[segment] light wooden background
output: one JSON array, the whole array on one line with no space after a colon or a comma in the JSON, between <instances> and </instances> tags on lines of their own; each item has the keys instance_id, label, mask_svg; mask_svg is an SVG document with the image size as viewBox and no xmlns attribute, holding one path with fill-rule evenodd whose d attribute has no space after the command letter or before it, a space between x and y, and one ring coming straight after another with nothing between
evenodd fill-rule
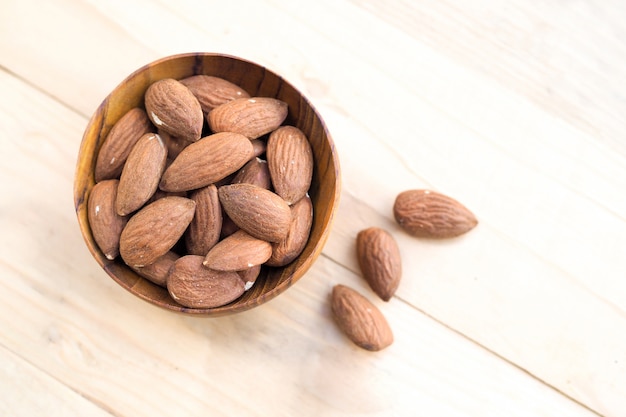
<instances>
[{"instance_id":1,"label":"light wooden background","mask_svg":"<svg viewBox=\"0 0 626 417\"><path fill-rule=\"evenodd\" d=\"M235 416L529 416L626 417L626 3L618 0L470 0L167 1L129 0L1 0L0 9L0 416ZM189 318L164 311L131 296L101 271L84 246L73 210L72 181L77 151L87 120L111 89L138 67L166 55L194 51L222 52L248 58L277 71L309 96L325 119L341 156L343 179L341 206L325 252L306 276L282 296L253 311L218 319ZM459 199L479 217L480 226L459 239L439 242L411 239L394 224L390 210L397 192L412 188L432 188ZM335 283L349 284L373 300L388 318L397 338L391 348L374 354L357 349L335 327L329 314L328 294ZM386 227L400 243L405 273L396 297L387 303L377 300L359 275L354 250L355 233L368 226Z\"/></svg>"}]
</instances>

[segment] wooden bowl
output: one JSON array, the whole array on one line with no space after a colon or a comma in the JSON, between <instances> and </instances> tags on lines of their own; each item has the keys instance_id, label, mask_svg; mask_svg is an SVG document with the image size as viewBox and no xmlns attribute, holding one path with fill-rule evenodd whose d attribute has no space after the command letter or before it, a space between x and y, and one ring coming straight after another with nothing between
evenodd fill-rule
<instances>
[{"instance_id":1,"label":"wooden bowl","mask_svg":"<svg viewBox=\"0 0 626 417\"><path fill-rule=\"evenodd\" d=\"M166 57L140 68L118 85L102 103L90 120L84 133L78 157L74 186L75 209L82 234L90 252L110 277L127 290L139 297L158 306L175 312L205 316L216 316L244 311L264 303L282 293L305 274L319 255L328 237L340 194L340 172L338 159L332 139L321 117L306 98L286 80L268 69L249 61L228 55L208 53L193 53ZM95 183L94 172L97 154L104 139L114 124L130 109L137 106L143 106L144 94L150 84L165 77L179 79L198 74L218 76L237 84L254 96L274 97L288 103L289 112L284 124L296 126L306 134L312 146L315 164L310 194L314 208L314 217L310 238L302 254L290 264L281 268L264 267L255 284L239 299L222 307L207 309L197 309L184 307L174 301L167 290L141 277L124 264L119 256L113 261L108 260L100 250L94 240L87 216L87 203L90 192Z\"/></svg>"}]
</instances>

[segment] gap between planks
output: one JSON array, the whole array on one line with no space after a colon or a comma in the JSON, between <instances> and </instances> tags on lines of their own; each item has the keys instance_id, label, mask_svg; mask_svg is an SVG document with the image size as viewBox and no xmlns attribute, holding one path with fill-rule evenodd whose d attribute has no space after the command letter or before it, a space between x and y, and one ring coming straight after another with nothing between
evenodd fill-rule
<instances>
[{"instance_id":1,"label":"gap between planks","mask_svg":"<svg viewBox=\"0 0 626 417\"><path fill-rule=\"evenodd\" d=\"M70 385L66 383L53 374L42 368L27 358L0 341L0 351L4 350L16 358L23 363L20 367L30 369L34 372L43 374L45 377L69 392L74 395L83 399L104 413L116 417L123 417L123 416L107 405L93 397L86 394L86 392L80 392ZM7 264L3 266L13 269L16 274L21 275L23 274L14 268ZM36 378L39 380L42 378ZM44 380L42 383L46 383Z\"/></svg>"},{"instance_id":2,"label":"gap between planks","mask_svg":"<svg viewBox=\"0 0 626 417\"><path fill-rule=\"evenodd\" d=\"M34 90L51 99L72 112L84 118L86 122L91 117L77 108L64 101L58 97L36 84L18 74L0 63L0 71L4 72L10 76L18 80Z\"/></svg>"}]
</instances>

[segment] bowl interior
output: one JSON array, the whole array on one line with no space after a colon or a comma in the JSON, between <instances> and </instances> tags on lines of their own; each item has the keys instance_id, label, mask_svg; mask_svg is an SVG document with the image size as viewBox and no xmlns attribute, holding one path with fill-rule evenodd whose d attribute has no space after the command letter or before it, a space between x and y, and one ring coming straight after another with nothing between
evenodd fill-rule
<instances>
[{"instance_id":1,"label":"bowl interior","mask_svg":"<svg viewBox=\"0 0 626 417\"><path fill-rule=\"evenodd\" d=\"M120 285L141 298L163 308L184 313L214 316L243 311L264 303L281 293L303 276L320 253L327 239L340 192L340 177L338 161L333 142L321 118L306 98L290 84L272 71L249 61L222 54L197 53L172 56L156 61L137 70L115 88L99 107L89 122L84 134L79 152L74 185L75 207L81 232L92 255L108 274ZM94 183L94 172L97 153L103 141L114 124L131 108L143 105L144 94L149 85L158 80L165 78L179 79L198 74L218 76L239 85L253 96L273 97L288 103L289 111L285 124L296 126L306 134L312 146L315 164L310 194L314 209L314 218L310 238L302 254L290 264L281 268L264 267L254 286L239 299L225 306L209 309L195 309L182 306L174 301L165 289L141 277L129 268L118 258L113 261L108 260L99 249L92 235L87 216L87 200Z\"/></svg>"}]
</instances>

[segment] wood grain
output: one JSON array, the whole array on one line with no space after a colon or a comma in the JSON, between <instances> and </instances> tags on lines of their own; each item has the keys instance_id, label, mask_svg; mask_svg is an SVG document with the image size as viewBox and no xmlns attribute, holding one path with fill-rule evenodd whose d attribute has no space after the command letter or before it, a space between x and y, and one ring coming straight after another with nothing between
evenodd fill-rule
<instances>
[{"instance_id":1,"label":"wood grain","mask_svg":"<svg viewBox=\"0 0 626 417\"><path fill-rule=\"evenodd\" d=\"M68 136L78 139L88 120L10 75L0 71L0 86L13 100L11 106L37 112L40 117L33 124L27 112L0 112L3 135L40 137L42 146L9 148L17 157L45 161L53 148L61 173L55 174L55 164L40 164L45 187L20 188L8 178L16 175L26 179L30 167L23 165L3 165L0 171L3 194L11 197L3 202L0 275L6 288L0 295L0 325L4 330L0 339L1 346L97 404L106 405L113 415L169 415L180 412L226 414L244 411L250 415L319 415L320 409L338 417L366 413L373 415L412 415L417 404L432 415L455 414L533 416L569 415L585 417L595 415L520 370L399 300L383 306L381 301L377 302L398 335L387 356L369 356L350 344L333 324L327 302L333 284L345 283L368 295L368 288L362 279L325 256L320 257L307 276L286 295L244 314L209 320L182 316L157 308L120 289L91 258L78 229L71 204L72 152L63 153ZM257 381L257 387L241 395L242 381ZM35 398L40 394L35 391L23 394ZM43 255L54 247L54 256ZM19 242L9 237L21 235ZM14 311L22 311L17 321ZM38 215L44 208L46 217Z\"/></svg>"},{"instance_id":2,"label":"wood grain","mask_svg":"<svg viewBox=\"0 0 626 417\"><path fill-rule=\"evenodd\" d=\"M1 348L97 404L114 404L115 415L163 415L177 413L312 415L414 415L417 410L432 416L539 415L621 416L626 408L626 291L624 250L626 246L626 168L624 108L624 6L618 2L481 1L466 3L392 0L383 4L366 0L309 2L263 1L121 1L61 0L46 4L28 0L4 2L0 7L0 86L0 142L13 156L0 163L0 265ZM247 57L279 73L308 96L325 121L341 158L343 186L340 208L323 255L288 293L248 313L209 321L170 314L133 297L111 281L85 250L71 207L71 182L79 141L88 119L102 100L129 72L160 57L186 51L222 52ZM331 284L346 283L369 294L359 275L353 243L358 230L372 226L386 227L399 241L405 273L396 297L382 307L398 339L382 356L357 355L329 320L325 305ZM456 198L475 213L481 223L467 235L444 243L410 239L393 223L391 206L397 192L418 187L438 190ZM258 388L242 395L241 380L257 382ZM59 400L71 410L71 396ZM61 335L48 344L46 334ZM34 400L39 393L20 391Z\"/></svg>"},{"instance_id":3,"label":"wood grain","mask_svg":"<svg viewBox=\"0 0 626 417\"><path fill-rule=\"evenodd\" d=\"M460 7L452 1L417 1L398 0L382 3L369 0L350 0L360 7L468 68L498 82L503 87L527 98L545 111L593 136L622 155L626 155L626 145L621 138L626 127L623 120L626 104L622 99L626 94L626 88L623 83L612 82L624 76L624 68L614 64L626 59L626 48L623 43L626 33L621 17L626 13L625 3L615 1L599 3L585 1L571 4L546 1L527 2L520 0L497 3L486 0L474 1L471 7ZM590 29L581 31L581 26Z\"/></svg>"},{"instance_id":4,"label":"wood grain","mask_svg":"<svg viewBox=\"0 0 626 417\"><path fill-rule=\"evenodd\" d=\"M60 382L5 348L0 346L0 387L2 387L3 399L0 405L0 411L1 415L21 416L44 415L58 417L74 415L101 417L109 417L113 415L93 402L67 387L64 383Z\"/></svg>"}]
</instances>

